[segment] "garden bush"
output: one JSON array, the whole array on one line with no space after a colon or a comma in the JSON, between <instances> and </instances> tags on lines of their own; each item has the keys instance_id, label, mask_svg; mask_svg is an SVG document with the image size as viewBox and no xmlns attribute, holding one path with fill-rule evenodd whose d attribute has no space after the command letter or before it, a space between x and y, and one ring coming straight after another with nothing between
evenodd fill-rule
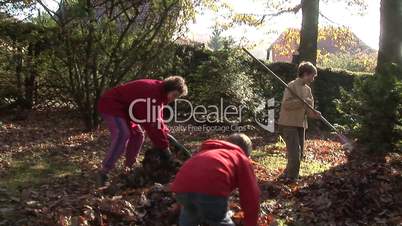
<instances>
[{"instance_id":1,"label":"garden bush","mask_svg":"<svg viewBox=\"0 0 402 226\"><path fill-rule=\"evenodd\" d=\"M384 151L391 151L395 150L402 151L402 68L395 65L390 65L385 70L372 76L359 78L354 82L354 87L350 92L343 90L341 97L337 102L338 110L343 116L345 127L355 134L360 143L364 144L369 150Z\"/></svg>"}]
</instances>

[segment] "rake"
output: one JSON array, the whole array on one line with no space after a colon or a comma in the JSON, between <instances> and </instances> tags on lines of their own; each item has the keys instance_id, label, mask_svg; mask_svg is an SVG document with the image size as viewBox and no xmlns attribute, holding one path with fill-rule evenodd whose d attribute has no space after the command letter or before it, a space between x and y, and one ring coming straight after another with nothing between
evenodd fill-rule
<instances>
[{"instance_id":1,"label":"rake","mask_svg":"<svg viewBox=\"0 0 402 226\"><path fill-rule=\"evenodd\" d=\"M172 144L174 146L180 151L188 158L190 158L192 156L192 152L184 147L177 139L170 134L167 134L168 139L171 145Z\"/></svg>"},{"instance_id":2,"label":"rake","mask_svg":"<svg viewBox=\"0 0 402 226\"><path fill-rule=\"evenodd\" d=\"M277 79L284 87L288 89L291 94L304 103L310 110L315 111L317 111L315 109L302 98L299 96L291 89L289 87L284 81L271 70L262 62L253 55L245 48L241 48L255 61L259 63L259 65L263 67L266 71ZM353 145L347 137L345 136L324 117L321 114L320 119L320 120L334 131L339 139L343 147L344 148L350 151L353 150Z\"/></svg>"}]
</instances>

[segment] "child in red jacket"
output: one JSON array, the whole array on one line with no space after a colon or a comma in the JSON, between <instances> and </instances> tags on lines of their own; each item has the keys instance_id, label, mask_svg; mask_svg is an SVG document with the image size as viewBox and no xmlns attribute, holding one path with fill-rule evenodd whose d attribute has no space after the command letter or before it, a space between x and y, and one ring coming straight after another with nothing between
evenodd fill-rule
<instances>
[{"instance_id":1,"label":"child in red jacket","mask_svg":"<svg viewBox=\"0 0 402 226\"><path fill-rule=\"evenodd\" d=\"M121 154L125 153L125 166L131 168L135 162L144 140L144 128L155 147L161 150L161 158L170 159L171 155L168 145L168 140L167 136L168 130L163 120L162 110L163 106L173 101L179 97L187 94L187 87L183 78L179 76L171 76L162 81L158 80L146 79L135 80L113 88L105 92L101 97L98 104L98 109L108 128L111 133L111 145L103 161L101 170L98 176L98 183L103 186L107 180L107 174L114 166Z\"/></svg>"},{"instance_id":2,"label":"child in red jacket","mask_svg":"<svg viewBox=\"0 0 402 226\"><path fill-rule=\"evenodd\" d=\"M260 191L257 184L256 179L249 157L252 147L250 139L244 134L237 133L230 136L227 141L217 140L208 140L203 143L199 152L190 159L186 161L177 174L175 179L171 186L171 190L176 193L176 199L182 206L179 223L180 226L193 226L205 223L211 225L234 225L228 213L228 198L230 194L234 189L239 188L240 200L241 207L245 214L245 226L256 226L257 224L259 209L259 197Z\"/></svg>"}]
</instances>

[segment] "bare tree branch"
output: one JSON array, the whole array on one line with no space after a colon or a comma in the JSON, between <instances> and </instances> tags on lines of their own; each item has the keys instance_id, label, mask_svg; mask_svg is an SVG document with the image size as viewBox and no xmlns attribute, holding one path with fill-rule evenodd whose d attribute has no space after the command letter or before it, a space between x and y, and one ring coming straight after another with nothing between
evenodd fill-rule
<instances>
[{"instance_id":1,"label":"bare tree branch","mask_svg":"<svg viewBox=\"0 0 402 226\"><path fill-rule=\"evenodd\" d=\"M53 20L57 23L61 20L61 16L56 13L56 12L51 10L47 5L40 0L37 0L37 1L44 9ZM57 18L54 17L56 16Z\"/></svg>"},{"instance_id":2,"label":"bare tree branch","mask_svg":"<svg viewBox=\"0 0 402 226\"><path fill-rule=\"evenodd\" d=\"M298 4L293 7L288 8L279 10L280 11L273 13L261 14L247 13L242 15L253 16L260 17L262 18L258 21L261 23L263 23L267 17L269 21L271 19L274 17L275 17L288 13L293 13L295 14L299 12L302 6L301 4L302 3Z\"/></svg>"},{"instance_id":3,"label":"bare tree branch","mask_svg":"<svg viewBox=\"0 0 402 226\"><path fill-rule=\"evenodd\" d=\"M325 19L329 21L329 22L340 26L344 26L343 25L334 21L325 15L320 11L319 14L321 16Z\"/></svg>"}]
</instances>

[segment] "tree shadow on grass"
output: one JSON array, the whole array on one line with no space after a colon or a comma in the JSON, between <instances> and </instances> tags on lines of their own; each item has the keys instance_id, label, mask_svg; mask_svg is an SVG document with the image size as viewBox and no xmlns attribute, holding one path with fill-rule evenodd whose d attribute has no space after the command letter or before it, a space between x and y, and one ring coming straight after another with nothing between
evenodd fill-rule
<instances>
[{"instance_id":1,"label":"tree shadow on grass","mask_svg":"<svg viewBox=\"0 0 402 226\"><path fill-rule=\"evenodd\" d=\"M106 148L108 140L102 131L96 131L92 133L83 133L72 123L73 119L58 122L53 120L43 123L39 119L37 122L27 121L27 126L7 122L6 128L2 131L15 140L4 140L9 149L5 151L8 156L6 168L0 172L0 225L56 225L54 220L60 215L60 211L74 212L80 199L94 190L95 169L100 161L98 157L103 156L102 150Z\"/></svg>"},{"instance_id":2,"label":"tree shadow on grass","mask_svg":"<svg viewBox=\"0 0 402 226\"><path fill-rule=\"evenodd\" d=\"M47 152L42 152L34 156L29 156L16 160L3 176L0 182L0 187L7 189L0 200L0 205L8 207L9 211L0 216L4 218L5 225L57 225L58 217L74 215L82 206L82 201L89 197L95 190L95 172L91 165L87 165L87 163L74 160L77 156L74 153L67 157L66 150L52 150ZM79 146L74 148L79 149Z\"/></svg>"},{"instance_id":3,"label":"tree shadow on grass","mask_svg":"<svg viewBox=\"0 0 402 226\"><path fill-rule=\"evenodd\" d=\"M54 178L67 176L76 174L80 172L79 166L74 163L67 161L61 156L53 156L48 153L42 153L35 156L26 156L22 158L16 159L4 174L0 182L0 186L6 187L11 191L17 191L27 187L34 187L41 184L50 182Z\"/></svg>"}]
</instances>

